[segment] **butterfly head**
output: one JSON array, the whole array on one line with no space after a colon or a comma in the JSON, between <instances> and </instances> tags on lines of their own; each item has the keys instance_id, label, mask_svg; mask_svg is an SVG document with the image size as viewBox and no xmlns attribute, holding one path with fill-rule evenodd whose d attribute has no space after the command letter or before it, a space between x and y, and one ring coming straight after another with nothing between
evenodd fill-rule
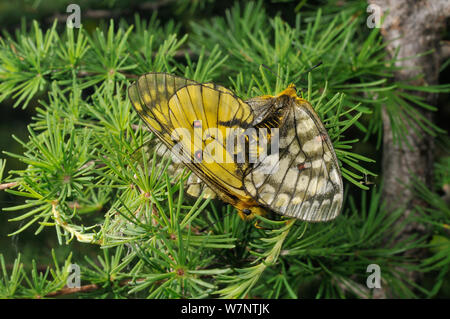
<instances>
[{"instance_id":1,"label":"butterfly head","mask_svg":"<svg viewBox=\"0 0 450 319\"><path fill-rule=\"evenodd\" d=\"M265 215L266 213L265 209L259 206L254 206L252 207L246 208L239 211L238 212L241 218L242 219L247 221L253 219L255 215Z\"/></svg>"},{"instance_id":2,"label":"butterfly head","mask_svg":"<svg viewBox=\"0 0 450 319\"><path fill-rule=\"evenodd\" d=\"M287 88L278 94L277 97L286 96L288 96L292 98L297 98L297 90L295 85L294 84L290 84Z\"/></svg>"}]
</instances>

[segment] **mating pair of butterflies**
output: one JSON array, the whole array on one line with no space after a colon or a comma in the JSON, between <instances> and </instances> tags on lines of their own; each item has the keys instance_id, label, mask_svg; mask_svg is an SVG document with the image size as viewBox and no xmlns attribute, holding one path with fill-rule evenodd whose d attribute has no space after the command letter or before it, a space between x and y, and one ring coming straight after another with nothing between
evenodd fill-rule
<instances>
[{"instance_id":1,"label":"mating pair of butterflies","mask_svg":"<svg viewBox=\"0 0 450 319\"><path fill-rule=\"evenodd\" d=\"M173 175L187 167L192 173L186 181L187 193L193 196L217 197L237 208L239 214L244 220L253 218L255 214L261 215L270 210L283 215L307 221L327 221L336 218L341 210L343 199L343 187L341 174L335 151L325 128L315 111L307 101L297 96L295 86L291 85L276 96L264 95L244 101L225 87L211 83L201 83L164 73L150 73L142 76L129 87L128 93L134 107L141 118L158 139L154 145L157 155L161 158L170 157L176 159L168 169ZM253 129L266 129L265 143L277 140L277 147L269 150L271 154L263 153L260 148L252 148L260 155L258 161L250 161L250 149L240 149L236 146L229 147L230 139L226 135L234 129L238 131ZM233 160L229 161L216 160L214 154L204 152L200 154L192 147L195 141L201 149L206 149L214 142L214 152L219 151ZM213 136L200 133L213 127L220 134ZM236 160L238 151L245 152L241 162ZM179 128L193 139L181 138ZM182 149L181 153L178 147L181 143ZM219 140L218 135L225 137Z\"/></svg>"}]
</instances>

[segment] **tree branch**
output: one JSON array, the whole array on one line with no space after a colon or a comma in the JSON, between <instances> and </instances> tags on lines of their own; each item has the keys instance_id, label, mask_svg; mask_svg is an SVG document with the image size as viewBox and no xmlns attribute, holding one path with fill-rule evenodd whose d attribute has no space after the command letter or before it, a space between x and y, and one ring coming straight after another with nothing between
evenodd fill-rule
<instances>
[{"instance_id":1,"label":"tree branch","mask_svg":"<svg viewBox=\"0 0 450 319\"><path fill-rule=\"evenodd\" d=\"M0 184L0 190L3 190L14 187L20 183L17 182L12 182L8 183Z\"/></svg>"},{"instance_id":2,"label":"tree branch","mask_svg":"<svg viewBox=\"0 0 450 319\"><path fill-rule=\"evenodd\" d=\"M135 12L134 8L128 8L130 9L122 8L114 10L100 9L89 9L84 12L81 7L82 16L83 18L100 19L106 19L115 18L121 16L125 14L130 14ZM155 1L144 2L138 5L138 10L148 10L152 11L164 6L174 1L172 0L161 0ZM53 22L55 19L61 22L66 21L70 13L63 14L57 13L47 19L47 22Z\"/></svg>"},{"instance_id":3,"label":"tree branch","mask_svg":"<svg viewBox=\"0 0 450 319\"><path fill-rule=\"evenodd\" d=\"M96 284L87 284L89 285L84 285L77 288L70 288L66 287L61 289L57 291L52 292L46 295L46 297L52 297L68 295L79 293L94 291L102 288L102 287ZM126 285L139 283L144 281L144 279L133 280L131 279L125 279L119 282L119 286L126 286Z\"/></svg>"},{"instance_id":4,"label":"tree branch","mask_svg":"<svg viewBox=\"0 0 450 319\"><path fill-rule=\"evenodd\" d=\"M445 26L445 18L450 15L450 7L447 0L421 0L417 1L399 0L369 0L369 3L379 5L384 15L384 20L381 32L387 44L386 48L392 59L397 53L396 66L400 68L395 73L395 81L405 82L411 85L437 84L441 59L439 49L441 29ZM408 131L406 135L406 143L398 144L394 139L391 120L385 107L382 111L383 125L383 158L382 167L384 179L383 198L387 204L388 209L404 208L403 219L414 213L415 206L424 204L414 193L412 189L413 182L412 173L428 185L431 185L432 175L434 143L433 138L418 127L413 127L405 118L400 119ZM417 232L425 233L424 226L418 223L409 223L403 230L398 240ZM428 104L436 105L437 94L416 91L411 93L424 98ZM417 111L422 113L427 119L432 120L433 114L418 107ZM417 281L420 274L413 272L406 273L410 280ZM432 50L432 54L422 55L426 52ZM420 252L409 252L416 255Z\"/></svg>"}]
</instances>

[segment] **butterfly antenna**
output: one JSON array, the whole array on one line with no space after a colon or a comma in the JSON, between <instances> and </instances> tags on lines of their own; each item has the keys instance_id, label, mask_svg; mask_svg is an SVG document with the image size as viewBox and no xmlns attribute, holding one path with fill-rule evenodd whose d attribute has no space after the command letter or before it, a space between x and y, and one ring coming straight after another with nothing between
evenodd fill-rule
<instances>
[{"instance_id":1,"label":"butterfly antenna","mask_svg":"<svg viewBox=\"0 0 450 319\"><path fill-rule=\"evenodd\" d=\"M300 78L305 74L306 74L316 68L320 66L324 62L320 61L319 63L308 69L304 72L300 74ZM274 72L271 68L264 64L261 64L261 66L262 66L268 70L275 76L282 81L284 80Z\"/></svg>"},{"instance_id":2,"label":"butterfly antenna","mask_svg":"<svg viewBox=\"0 0 450 319\"><path fill-rule=\"evenodd\" d=\"M261 66L262 66L266 69L270 71L273 75L282 81L283 81L283 79L271 69L271 68L264 64L261 64Z\"/></svg>"},{"instance_id":3,"label":"butterfly antenna","mask_svg":"<svg viewBox=\"0 0 450 319\"><path fill-rule=\"evenodd\" d=\"M143 147L150 143L151 142L151 138L149 141L145 142L142 144L131 153L130 156L132 156Z\"/></svg>"},{"instance_id":4,"label":"butterfly antenna","mask_svg":"<svg viewBox=\"0 0 450 319\"><path fill-rule=\"evenodd\" d=\"M320 64L321 66L323 62L321 60L319 63L308 69L304 72L300 74L300 78L301 77L305 74L306 74L316 68L320 66Z\"/></svg>"},{"instance_id":5,"label":"butterfly antenna","mask_svg":"<svg viewBox=\"0 0 450 319\"><path fill-rule=\"evenodd\" d=\"M229 212L222 216L223 217L213 222L211 222L206 226L199 230L199 232L203 232L209 228L213 226L219 222L223 221L225 218L226 217L232 214L232 213L236 213L234 211L230 211L232 212Z\"/></svg>"}]
</instances>

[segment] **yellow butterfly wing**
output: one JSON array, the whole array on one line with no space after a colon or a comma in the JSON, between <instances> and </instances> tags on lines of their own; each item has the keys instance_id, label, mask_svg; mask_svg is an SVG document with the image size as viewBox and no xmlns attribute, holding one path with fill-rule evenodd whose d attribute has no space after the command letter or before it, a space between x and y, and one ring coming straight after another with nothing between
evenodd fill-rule
<instances>
[{"instance_id":1,"label":"yellow butterfly wing","mask_svg":"<svg viewBox=\"0 0 450 319\"><path fill-rule=\"evenodd\" d=\"M181 175L186 166L182 163L160 139L154 139L145 146L157 153L153 162L153 157L149 162L150 165L154 164L156 171L161 173L167 165L167 171L169 175L175 177L171 182L176 183ZM184 188L187 194L193 197L199 197L201 194L203 198L216 198L216 193L203 182L203 180L193 173L191 173L184 183ZM252 125L254 125L262 121L270 111L269 108L268 99L272 99L274 96L261 96L245 101L245 103L250 105L255 116ZM225 93L234 94L232 91L220 86L216 86L216 89L220 90ZM215 85L211 83L206 83L205 85L210 86ZM245 169L246 164L241 164L242 169ZM188 81L191 83L194 81ZM156 177L160 178L161 176Z\"/></svg>"},{"instance_id":2,"label":"yellow butterfly wing","mask_svg":"<svg viewBox=\"0 0 450 319\"><path fill-rule=\"evenodd\" d=\"M199 177L222 199L236 206L237 202L251 198L244 189L241 168L233 161L222 162L215 160L215 154L203 151L202 161L197 161L195 145L192 140L199 139L199 146L201 150L211 150L220 151L224 159L227 155L233 158L234 154L230 154L219 137L220 133L223 137L227 137L227 129L234 128L244 129L252 123L253 119L252 109L240 99L235 96L226 88L212 84L202 84L182 78L163 73L150 73L140 77L129 89L129 96L136 111L152 131L193 173ZM194 125L200 121L204 129L212 128L213 138L205 139L204 135L195 130ZM185 138L185 132L193 138Z\"/></svg>"}]
</instances>

